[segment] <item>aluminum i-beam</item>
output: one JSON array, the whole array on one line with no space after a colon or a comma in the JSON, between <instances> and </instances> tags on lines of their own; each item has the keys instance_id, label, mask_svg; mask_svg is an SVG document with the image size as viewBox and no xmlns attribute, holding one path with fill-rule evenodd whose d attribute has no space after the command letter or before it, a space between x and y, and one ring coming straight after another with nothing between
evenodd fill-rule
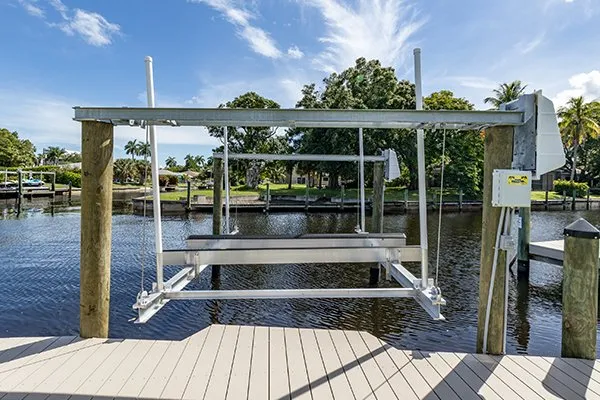
<instances>
[{"instance_id":1,"label":"aluminum i-beam","mask_svg":"<svg viewBox=\"0 0 600 400\"><path fill-rule=\"evenodd\" d=\"M165 297L170 300L196 300L219 299L285 299L302 298L306 299L327 298L368 298L415 297L416 290L409 288L346 288L344 289L273 289L251 290L211 290L166 292Z\"/></svg>"},{"instance_id":2,"label":"aluminum i-beam","mask_svg":"<svg viewBox=\"0 0 600 400\"><path fill-rule=\"evenodd\" d=\"M235 160L251 160L274 161L320 161L343 162L354 162L360 160L360 156L356 155L332 154L282 154L248 153L229 153L227 158ZM387 161L387 157L383 156L364 156L364 162L383 162ZM213 158L224 159L224 153L213 153Z\"/></svg>"},{"instance_id":3,"label":"aluminum i-beam","mask_svg":"<svg viewBox=\"0 0 600 400\"><path fill-rule=\"evenodd\" d=\"M330 128L366 128L389 129L412 128L427 129L442 125L448 129L462 129L466 126L478 125L483 126L516 126L524 124L524 113L514 111L468 111L394 110L335 110L313 109L219 109L181 108L142 108L74 107L74 121L97 121L110 122L115 125L141 126L148 125L183 126L234 126Z\"/></svg>"}]
</instances>

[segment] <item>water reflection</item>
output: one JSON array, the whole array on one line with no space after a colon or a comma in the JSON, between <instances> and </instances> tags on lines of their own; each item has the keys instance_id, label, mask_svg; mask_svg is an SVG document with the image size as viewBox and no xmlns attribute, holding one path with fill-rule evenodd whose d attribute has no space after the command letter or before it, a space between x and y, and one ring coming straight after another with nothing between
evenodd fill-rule
<instances>
[{"instance_id":1,"label":"water reflection","mask_svg":"<svg viewBox=\"0 0 600 400\"><path fill-rule=\"evenodd\" d=\"M332 299L189 301L171 302L146 325L135 325L128 321L134 316L131 306L140 287L141 267L144 266L144 286L147 290L154 279L153 230L151 219L133 215L125 207L113 216L113 232L110 333L114 337L181 339L212 323L355 329L366 330L401 347L429 350L474 351L476 334L481 226L481 216L477 213L450 214L444 215L441 235L443 243L440 250L439 284L449 304L443 310L447 322L432 321L424 311L410 299ZM0 253L4 262L0 263L0 335L70 335L78 332L79 238L80 215L74 198L73 205L55 205L54 214L48 208L30 204L19 218L7 211L2 213L0 224ZM561 308L560 304L562 273L560 268L532 261L530 279L518 279L513 274L509 293L508 352L555 355L560 354ZM199 280L190 284L189 289L309 288L326 287L368 287L369 265L323 265L227 266L222 268L219 280L211 282L211 270L205 270ZM357 222L355 214L252 214L231 212L242 234L298 235L303 233L352 232ZM165 216L163 226L165 248L182 248L186 237L192 234L209 234L212 230L212 217L206 213L179 217ZM532 239L559 239L564 226L582 215L595 224L600 224L600 213L580 211L576 213L548 212L534 213ZM384 228L388 232L406 232L408 243L419 243L418 214L386 216ZM435 271L437 214L430 214L429 221L431 270ZM178 269L170 266L165 275L174 274ZM382 281L379 286L390 287L393 283ZM418 272L418 265L407 265L409 269Z\"/></svg>"}]
</instances>

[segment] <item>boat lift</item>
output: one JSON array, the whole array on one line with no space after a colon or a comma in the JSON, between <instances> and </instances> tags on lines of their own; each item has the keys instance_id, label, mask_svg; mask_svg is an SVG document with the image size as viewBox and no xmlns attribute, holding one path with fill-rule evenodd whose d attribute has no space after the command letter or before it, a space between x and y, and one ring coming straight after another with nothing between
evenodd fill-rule
<instances>
[{"instance_id":1,"label":"boat lift","mask_svg":"<svg viewBox=\"0 0 600 400\"><path fill-rule=\"evenodd\" d=\"M440 307L446 303L433 279L429 278L427 236L427 218L425 184L424 129L477 130L493 126L515 126L515 159L523 159L522 148L517 145L526 136L537 135L545 117L556 119L551 102L539 93L514 104L510 110L492 111L422 111L422 96L420 80L420 52L415 51L417 110L340 110L308 109L238 109L154 108L154 102L151 57L146 58L149 108L109 108L75 107L75 121L101 121L123 126L149 127L152 150L153 204L156 241L156 279L150 292L141 292L134 307L140 313L136 322L145 323L171 300L204 299L345 298L404 297L413 298L434 319L444 319ZM408 247L404 233L368 233L364 231L364 212L361 232L353 234L302 235L298 237L226 235L190 236L187 240L187 248L163 251L158 180L157 141L153 126L225 126L358 128L361 135L363 128L384 129L417 129L420 229L420 245ZM299 289L237 290L183 290L186 286L210 265L224 265L287 264L292 263L302 264L315 263L377 263L385 269L387 277L400 283L400 288ZM551 157L539 151L534 155L536 162L528 166L518 165L514 168L530 169L536 177L536 165L549 166L540 161ZM167 280L163 278L164 265L182 265L181 270ZM408 262L421 262L421 275L417 278L402 265ZM362 166L366 158L360 148L359 162ZM537 107L549 103L552 112ZM364 171L361 167L361 181L364 182ZM362 198L364 202L364 183Z\"/></svg>"}]
</instances>

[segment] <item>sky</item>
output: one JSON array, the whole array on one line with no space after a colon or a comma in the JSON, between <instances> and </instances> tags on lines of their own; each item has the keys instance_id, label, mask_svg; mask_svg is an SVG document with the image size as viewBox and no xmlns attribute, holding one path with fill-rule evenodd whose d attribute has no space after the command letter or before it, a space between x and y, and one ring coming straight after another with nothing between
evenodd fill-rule
<instances>
[{"instance_id":1,"label":"sky","mask_svg":"<svg viewBox=\"0 0 600 400\"><path fill-rule=\"evenodd\" d=\"M495 1L463 0L211 0L0 0L0 127L6 127L33 141L39 151L53 144L72 150L80 150L80 125L72 120L74 106L146 106L144 56L153 56L157 107L214 107L251 90L276 101L283 107L295 107L303 84L320 83L328 74L351 67L357 57L380 60L385 66L395 67L398 78L413 80L412 49L421 47L424 95L447 88L485 110L484 100L499 83L520 79L532 90L541 90L560 107L571 97L583 95L589 101L600 97L600 31L596 26L600 13L600 0L511 0ZM217 142L201 127L159 127L158 132L160 162L173 155L182 163L186 154L210 155ZM143 129L118 126L115 130L115 158L124 157L123 144L132 139L144 140Z\"/></svg>"}]
</instances>

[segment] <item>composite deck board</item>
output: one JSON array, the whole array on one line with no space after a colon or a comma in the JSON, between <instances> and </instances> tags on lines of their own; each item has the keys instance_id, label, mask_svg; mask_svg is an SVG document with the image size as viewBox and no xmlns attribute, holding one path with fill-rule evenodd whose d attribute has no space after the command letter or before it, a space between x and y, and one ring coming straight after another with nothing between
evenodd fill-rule
<instances>
[{"instance_id":1,"label":"composite deck board","mask_svg":"<svg viewBox=\"0 0 600 400\"><path fill-rule=\"evenodd\" d=\"M258 326L254 328L254 332L252 353L248 391L248 399L269 399L269 343L268 345L269 336L268 327L260 327Z\"/></svg>"},{"instance_id":2,"label":"composite deck board","mask_svg":"<svg viewBox=\"0 0 600 400\"><path fill-rule=\"evenodd\" d=\"M301 343L305 359L307 371L310 383L310 387L313 398L324 399L324 400L333 399L333 395L331 389L328 376L323 363L321 353L318 346L315 335L314 330L310 329L299 329L300 335Z\"/></svg>"},{"instance_id":3,"label":"composite deck board","mask_svg":"<svg viewBox=\"0 0 600 400\"><path fill-rule=\"evenodd\" d=\"M226 398L227 390L231 373L239 336L239 326L226 326L221 341L221 345L209 380L207 384L207 388L204 397L207 399L213 399L218 400Z\"/></svg>"},{"instance_id":4,"label":"composite deck board","mask_svg":"<svg viewBox=\"0 0 600 400\"><path fill-rule=\"evenodd\" d=\"M600 399L600 368L597 361L530 356L496 356L443 352L424 352L399 349L366 332L265 327L213 325L181 341L82 339L70 337L30 338L0 338L0 400L43 399L100 400L133 398L142 399L368 399L513 399Z\"/></svg>"},{"instance_id":5,"label":"composite deck board","mask_svg":"<svg viewBox=\"0 0 600 400\"><path fill-rule=\"evenodd\" d=\"M335 349L335 347L328 330L318 329L315 332L315 336L322 356L324 367L328 377L333 396L336 399L351 399L355 397L341 362ZM287 346L291 346L294 344L292 343ZM310 393L308 393L310 399Z\"/></svg>"},{"instance_id":6,"label":"composite deck board","mask_svg":"<svg viewBox=\"0 0 600 400\"><path fill-rule=\"evenodd\" d=\"M289 383L290 396L294 399L312 399L310 391L310 386L302 349L299 330L295 328L284 328L285 344L285 349L287 360L287 367ZM326 369L328 375L330 371Z\"/></svg>"},{"instance_id":7,"label":"composite deck board","mask_svg":"<svg viewBox=\"0 0 600 400\"><path fill-rule=\"evenodd\" d=\"M205 394L218 357L219 349L220 351L225 328L223 325L212 325L206 338L203 349L200 353L195 365L194 370L190 378L186 389L182 399L191 399L195 400L205 398ZM223 349L232 344L228 343L223 346Z\"/></svg>"},{"instance_id":8,"label":"composite deck board","mask_svg":"<svg viewBox=\"0 0 600 400\"><path fill-rule=\"evenodd\" d=\"M252 356L252 351L254 335L254 328L249 326L241 326L239 330L237 344L232 366L231 375L227 389L227 399L233 400L246 398L248 394L250 371Z\"/></svg>"},{"instance_id":9,"label":"composite deck board","mask_svg":"<svg viewBox=\"0 0 600 400\"><path fill-rule=\"evenodd\" d=\"M176 364L160 396L161 398L176 399L181 399L189 383L191 374L194 369L197 360L204 346L207 335L211 327L204 329L190 337L185 348L183 353Z\"/></svg>"}]
</instances>

